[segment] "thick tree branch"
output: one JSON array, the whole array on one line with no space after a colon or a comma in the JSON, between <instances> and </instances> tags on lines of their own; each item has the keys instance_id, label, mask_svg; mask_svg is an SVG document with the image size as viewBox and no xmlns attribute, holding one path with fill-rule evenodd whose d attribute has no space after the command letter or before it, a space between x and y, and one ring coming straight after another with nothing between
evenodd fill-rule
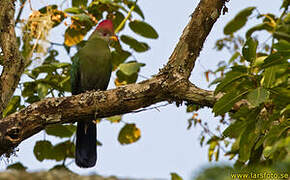
<instances>
[{"instance_id":1,"label":"thick tree branch","mask_svg":"<svg viewBox=\"0 0 290 180\"><path fill-rule=\"evenodd\" d=\"M212 28L214 24L220 15L223 7L224 7L224 0L201 0L199 4L191 16L191 19L185 28L182 35L171 56L165 68L174 68L174 73L172 74L177 74L181 75L186 79L188 79L194 67L196 59L199 55L202 48L205 40Z\"/></svg>"},{"instance_id":2,"label":"thick tree branch","mask_svg":"<svg viewBox=\"0 0 290 180\"><path fill-rule=\"evenodd\" d=\"M8 152L24 140L42 130L49 124L73 122L82 118L91 117L99 118L128 113L140 108L147 107L158 102L166 101L179 103L182 101L188 101L199 105L212 107L215 103L216 99L211 91L204 90L197 87L188 81L191 72L194 66L195 61L201 51L203 44L213 25L219 16L224 5L223 0L201 0L198 6L195 10L189 23L184 30L180 40L170 58L168 63L157 75L150 79L136 84L132 84L105 91L89 92L74 96L59 98L49 98L31 105L23 109L0 120L0 155Z\"/></svg>"},{"instance_id":3,"label":"thick tree branch","mask_svg":"<svg viewBox=\"0 0 290 180\"><path fill-rule=\"evenodd\" d=\"M4 60L3 65L4 65L2 73L0 77L0 118L3 111L7 105L15 90L19 82L21 75L25 69L24 60L20 54L14 27L15 23L14 22L14 18L15 8L13 0L1 0L0 9L0 46L4 55Z\"/></svg>"}]
</instances>

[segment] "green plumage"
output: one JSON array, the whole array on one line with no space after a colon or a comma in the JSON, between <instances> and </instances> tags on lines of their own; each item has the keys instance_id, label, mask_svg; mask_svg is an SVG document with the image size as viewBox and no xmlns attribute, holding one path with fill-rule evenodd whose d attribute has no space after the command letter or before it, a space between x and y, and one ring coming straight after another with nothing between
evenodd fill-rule
<instances>
[{"instance_id":1,"label":"green plumage","mask_svg":"<svg viewBox=\"0 0 290 180\"><path fill-rule=\"evenodd\" d=\"M110 50L108 46L108 42L107 42L96 33L94 33L86 43L84 47L81 48L75 56L73 60L71 75L72 94L78 94L90 90L105 90L107 87L110 79L112 68L111 59L111 55Z\"/></svg>"},{"instance_id":2,"label":"green plumage","mask_svg":"<svg viewBox=\"0 0 290 180\"><path fill-rule=\"evenodd\" d=\"M71 75L71 86L73 95L81 93L92 90L105 90L107 87L110 79L112 68L111 59L111 55L106 36L101 36L99 31L94 32L86 43L85 46L80 49L74 57L72 66ZM96 125L92 122L94 119L83 119L78 121L77 129L76 148L76 164L81 167L93 167L96 162Z\"/></svg>"}]
</instances>

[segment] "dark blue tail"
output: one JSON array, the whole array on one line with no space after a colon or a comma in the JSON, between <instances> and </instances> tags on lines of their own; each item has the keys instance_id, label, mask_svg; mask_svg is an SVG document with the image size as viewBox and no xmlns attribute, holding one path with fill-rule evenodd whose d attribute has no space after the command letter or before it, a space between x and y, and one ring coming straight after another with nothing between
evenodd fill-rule
<instances>
[{"instance_id":1,"label":"dark blue tail","mask_svg":"<svg viewBox=\"0 0 290 180\"><path fill-rule=\"evenodd\" d=\"M78 122L77 125L76 144L76 149L75 156L76 164L80 167L87 168L95 166L97 157L96 150L96 124L92 122L84 121L82 122Z\"/></svg>"}]
</instances>

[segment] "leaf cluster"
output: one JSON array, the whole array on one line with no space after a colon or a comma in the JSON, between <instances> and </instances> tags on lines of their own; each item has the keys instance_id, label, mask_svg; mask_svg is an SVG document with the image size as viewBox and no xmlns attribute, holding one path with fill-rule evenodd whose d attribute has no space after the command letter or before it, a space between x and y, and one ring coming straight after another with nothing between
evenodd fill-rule
<instances>
[{"instance_id":1,"label":"leaf cluster","mask_svg":"<svg viewBox=\"0 0 290 180\"><path fill-rule=\"evenodd\" d=\"M290 146L289 127L290 129L289 108L290 97L289 84L290 34L290 28L288 8L289 4L286 6L286 0L281 7L283 11L279 17L273 14L259 14L255 17L263 23L253 26L247 30L244 38L235 34L247 23L249 18L255 11L256 7L250 7L241 11L225 26L224 30L225 38L218 40L216 46L217 50L228 49L232 54L228 61L220 62L216 71L207 71L205 76L209 77L209 73L220 76L211 82L210 86L215 85L215 95L222 96L215 104L213 108L214 115L222 117L221 124L226 123L226 128L222 133L215 135L206 127L201 137L201 145L205 138L204 134L208 134L210 137L207 143L209 147L209 160L211 160L213 155L218 155L223 143L225 147L231 147L227 150L223 149L224 153L231 159L236 158L235 167L241 168L242 167L256 165L270 165L281 162L289 162ZM268 32L271 42L260 42L259 33L262 30ZM202 120L196 121L193 122L203 125Z\"/></svg>"}]
</instances>

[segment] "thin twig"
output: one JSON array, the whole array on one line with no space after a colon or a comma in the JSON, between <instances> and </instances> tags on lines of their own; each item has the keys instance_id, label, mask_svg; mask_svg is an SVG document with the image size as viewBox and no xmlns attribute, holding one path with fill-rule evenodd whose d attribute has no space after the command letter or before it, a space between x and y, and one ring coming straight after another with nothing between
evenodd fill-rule
<instances>
[{"instance_id":1,"label":"thin twig","mask_svg":"<svg viewBox=\"0 0 290 180\"><path fill-rule=\"evenodd\" d=\"M27 0L29 1L30 10L33 11L31 0Z\"/></svg>"},{"instance_id":2,"label":"thin twig","mask_svg":"<svg viewBox=\"0 0 290 180\"><path fill-rule=\"evenodd\" d=\"M62 43L50 42L48 42L52 45L61 46L66 46Z\"/></svg>"},{"instance_id":3,"label":"thin twig","mask_svg":"<svg viewBox=\"0 0 290 180\"><path fill-rule=\"evenodd\" d=\"M154 109L160 112L161 111L157 108L162 107L164 107L170 104L168 103L165 104L153 107L140 109L140 110L131 111L131 113L136 113L140 112Z\"/></svg>"},{"instance_id":4,"label":"thin twig","mask_svg":"<svg viewBox=\"0 0 290 180\"><path fill-rule=\"evenodd\" d=\"M203 129L205 133L207 133L211 138L215 136L218 137L220 137L214 133L210 130L208 126L201 124L203 123L198 123ZM225 153L228 152L219 144L218 143L219 148Z\"/></svg>"},{"instance_id":5,"label":"thin twig","mask_svg":"<svg viewBox=\"0 0 290 180\"><path fill-rule=\"evenodd\" d=\"M60 4L59 6L62 8L62 7L67 0L63 0Z\"/></svg>"},{"instance_id":6,"label":"thin twig","mask_svg":"<svg viewBox=\"0 0 290 180\"><path fill-rule=\"evenodd\" d=\"M25 4L27 0L23 0L23 2L20 7L17 17L15 21L15 27L16 25L19 21L24 8Z\"/></svg>"}]
</instances>

